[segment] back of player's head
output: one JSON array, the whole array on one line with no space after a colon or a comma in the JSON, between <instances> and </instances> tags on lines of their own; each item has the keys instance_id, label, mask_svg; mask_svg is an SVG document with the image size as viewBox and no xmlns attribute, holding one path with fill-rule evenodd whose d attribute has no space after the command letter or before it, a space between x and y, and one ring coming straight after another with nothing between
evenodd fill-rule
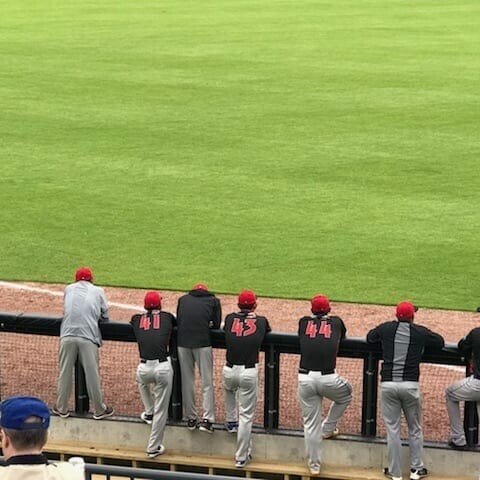
<instances>
[{"instance_id":1,"label":"back of player's head","mask_svg":"<svg viewBox=\"0 0 480 480\"><path fill-rule=\"evenodd\" d=\"M238 296L238 307L243 310L250 310L256 307L257 298L255 292L251 290L247 289L242 291L241 291Z\"/></svg>"},{"instance_id":2,"label":"back of player's head","mask_svg":"<svg viewBox=\"0 0 480 480\"><path fill-rule=\"evenodd\" d=\"M407 301L403 301L399 303L398 303L396 307L396 316L398 320L412 320L414 317L415 311L415 307L411 302Z\"/></svg>"},{"instance_id":3,"label":"back of player's head","mask_svg":"<svg viewBox=\"0 0 480 480\"><path fill-rule=\"evenodd\" d=\"M92 282L93 278L93 273L91 269L88 267L84 266L78 268L75 273L75 281L78 281L77 282L82 280Z\"/></svg>"},{"instance_id":4,"label":"back of player's head","mask_svg":"<svg viewBox=\"0 0 480 480\"><path fill-rule=\"evenodd\" d=\"M331 308L330 307L329 299L325 296L320 294L316 294L311 300L311 310L314 315L320 315L318 314L324 315L329 313Z\"/></svg>"},{"instance_id":5,"label":"back of player's head","mask_svg":"<svg viewBox=\"0 0 480 480\"><path fill-rule=\"evenodd\" d=\"M159 292L157 291L150 291L145 294L144 301L144 307L146 310L159 309L161 308L161 302L162 298Z\"/></svg>"}]
</instances>

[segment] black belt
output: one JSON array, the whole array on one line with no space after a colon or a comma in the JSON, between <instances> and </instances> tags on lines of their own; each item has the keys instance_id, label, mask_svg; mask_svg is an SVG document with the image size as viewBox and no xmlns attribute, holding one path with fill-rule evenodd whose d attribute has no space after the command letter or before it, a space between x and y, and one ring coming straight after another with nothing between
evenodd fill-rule
<instances>
[{"instance_id":1,"label":"black belt","mask_svg":"<svg viewBox=\"0 0 480 480\"><path fill-rule=\"evenodd\" d=\"M162 363L168 360L166 358L164 359L145 359L141 358L140 361L140 363L146 363L148 361L159 361L157 362Z\"/></svg>"},{"instance_id":2,"label":"black belt","mask_svg":"<svg viewBox=\"0 0 480 480\"><path fill-rule=\"evenodd\" d=\"M234 366L244 366L245 369L254 368L256 367L256 364L244 364L246 365L233 364L229 362L226 362L226 366L230 368L232 368Z\"/></svg>"},{"instance_id":3,"label":"black belt","mask_svg":"<svg viewBox=\"0 0 480 480\"><path fill-rule=\"evenodd\" d=\"M310 370L302 368L299 368L298 373L303 374L308 374L310 371L315 372L319 372L323 375L327 375L335 373L335 371L334 369L326 370Z\"/></svg>"}]
</instances>

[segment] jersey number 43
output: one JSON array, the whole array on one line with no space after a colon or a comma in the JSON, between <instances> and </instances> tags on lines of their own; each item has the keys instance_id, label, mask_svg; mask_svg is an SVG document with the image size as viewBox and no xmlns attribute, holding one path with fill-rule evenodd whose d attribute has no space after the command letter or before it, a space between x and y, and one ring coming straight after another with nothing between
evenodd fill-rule
<instances>
[{"instance_id":1,"label":"jersey number 43","mask_svg":"<svg viewBox=\"0 0 480 480\"><path fill-rule=\"evenodd\" d=\"M231 332L238 336L247 336L251 335L256 332L257 327L254 319L246 319L244 323L240 319L236 318L232 322Z\"/></svg>"}]
</instances>

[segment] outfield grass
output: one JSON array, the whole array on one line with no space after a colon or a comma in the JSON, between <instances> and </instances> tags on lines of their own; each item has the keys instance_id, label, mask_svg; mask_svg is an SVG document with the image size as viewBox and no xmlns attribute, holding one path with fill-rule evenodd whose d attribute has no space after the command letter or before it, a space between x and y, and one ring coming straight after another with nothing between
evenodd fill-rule
<instances>
[{"instance_id":1,"label":"outfield grass","mask_svg":"<svg viewBox=\"0 0 480 480\"><path fill-rule=\"evenodd\" d=\"M470 309L479 303L480 268L479 157L480 2L472 0L312 0L108 1L101 2L4 0L0 17L0 152L2 159L0 198L2 212L0 278L60 282L69 281L76 265L91 264L100 284L185 289L200 279L219 292L234 292L249 286L263 295L305 298L320 291L337 300L389 303L408 297L420 305Z\"/></svg>"}]
</instances>

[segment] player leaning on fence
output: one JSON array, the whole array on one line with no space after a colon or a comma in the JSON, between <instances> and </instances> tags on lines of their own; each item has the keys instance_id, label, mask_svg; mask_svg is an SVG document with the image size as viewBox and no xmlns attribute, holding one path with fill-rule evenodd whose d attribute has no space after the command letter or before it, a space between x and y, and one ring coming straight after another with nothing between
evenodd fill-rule
<instances>
[{"instance_id":1,"label":"player leaning on fence","mask_svg":"<svg viewBox=\"0 0 480 480\"><path fill-rule=\"evenodd\" d=\"M164 433L168 414L169 401L172 389L173 377L173 371L170 359L170 346L175 318L171 313L161 310L161 296L156 290L145 293L144 302L145 313L133 315L130 321L138 344L140 359L136 372L136 378L144 408L141 417L146 423L152 425L151 432L147 447L147 456L151 458L164 453L165 449L163 442Z\"/></svg>"},{"instance_id":2,"label":"player leaning on fence","mask_svg":"<svg viewBox=\"0 0 480 480\"><path fill-rule=\"evenodd\" d=\"M223 383L225 394L227 430L232 433L237 432L237 439L235 455L235 466L242 469L252 458L252 444L251 435L257 399L258 369L259 351L265 336L271 329L267 318L256 314L257 298L254 292L250 290L243 290L238 297L238 306L241 311L232 313L226 316L224 325L226 348L226 364L223 369ZM238 433L237 430L237 401L238 403Z\"/></svg>"},{"instance_id":3,"label":"player leaning on fence","mask_svg":"<svg viewBox=\"0 0 480 480\"><path fill-rule=\"evenodd\" d=\"M450 436L448 443L450 447L463 449L467 446L464 427L460 412L460 401L467 401L476 402L476 408L480 419L480 327L476 327L458 342L458 351L470 360L469 369L469 375L465 378L453 382L446 390L446 401L449 418L450 428Z\"/></svg>"},{"instance_id":4,"label":"player leaning on fence","mask_svg":"<svg viewBox=\"0 0 480 480\"><path fill-rule=\"evenodd\" d=\"M179 298L177 309L177 325L178 357L181 373L181 382L184 416L187 421L187 426L190 430L194 430L198 427L202 432L213 433L214 429L213 424L215 420L215 411L213 377L213 353L210 335L210 329L219 329L221 321L221 305L219 299L202 283L196 283L191 291ZM202 382L203 412L201 423L198 422L195 394L195 368L197 364Z\"/></svg>"},{"instance_id":5,"label":"player leaning on fence","mask_svg":"<svg viewBox=\"0 0 480 480\"><path fill-rule=\"evenodd\" d=\"M306 457L311 475L319 475L321 466L321 446L322 438L333 438L338 434L337 423L352 399L352 389L350 383L335 372L339 344L346 334L346 328L341 318L337 316L329 315L330 307L328 298L322 295L315 295L311 301L311 307L312 315L303 317L299 320L298 333L300 341L300 365L298 377L298 395L303 416ZM333 400L326 419L322 422L322 403L324 397Z\"/></svg>"},{"instance_id":6,"label":"player leaning on fence","mask_svg":"<svg viewBox=\"0 0 480 480\"><path fill-rule=\"evenodd\" d=\"M444 345L444 339L438 334L423 326L414 324L415 307L411 302L403 301L396 306L396 314L397 320L387 321L369 331L367 335L367 342L373 344L377 343L381 344L383 353L383 363L381 369L381 395L382 411L387 434L388 459L389 465L384 471L385 476L393 480L402 480L400 425L402 410L407 421L410 452L410 480L418 480L429 474L423 463L423 436L421 420L421 393L419 383L420 369L419 367L425 348L441 349Z\"/></svg>"},{"instance_id":7,"label":"player leaning on fence","mask_svg":"<svg viewBox=\"0 0 480 480\"><path fill-rule=\"evenodd\" d=\"M75 282L66 287L64 293L64 313L60 328L59 372L56 403L51 412L63 418L69 417L68 404L73 386L73 372L77 358L84 370L87 392L90 400L93 405L93 418L97 420L113 415L113 408L105 405L102 394L99 367L99 348L102 344L102 338L99 323L109 321L106 297L103 289L93 284L93 274L91 269L87 267L80 267L75 274Z\"/></svg>"}]
</instances>

